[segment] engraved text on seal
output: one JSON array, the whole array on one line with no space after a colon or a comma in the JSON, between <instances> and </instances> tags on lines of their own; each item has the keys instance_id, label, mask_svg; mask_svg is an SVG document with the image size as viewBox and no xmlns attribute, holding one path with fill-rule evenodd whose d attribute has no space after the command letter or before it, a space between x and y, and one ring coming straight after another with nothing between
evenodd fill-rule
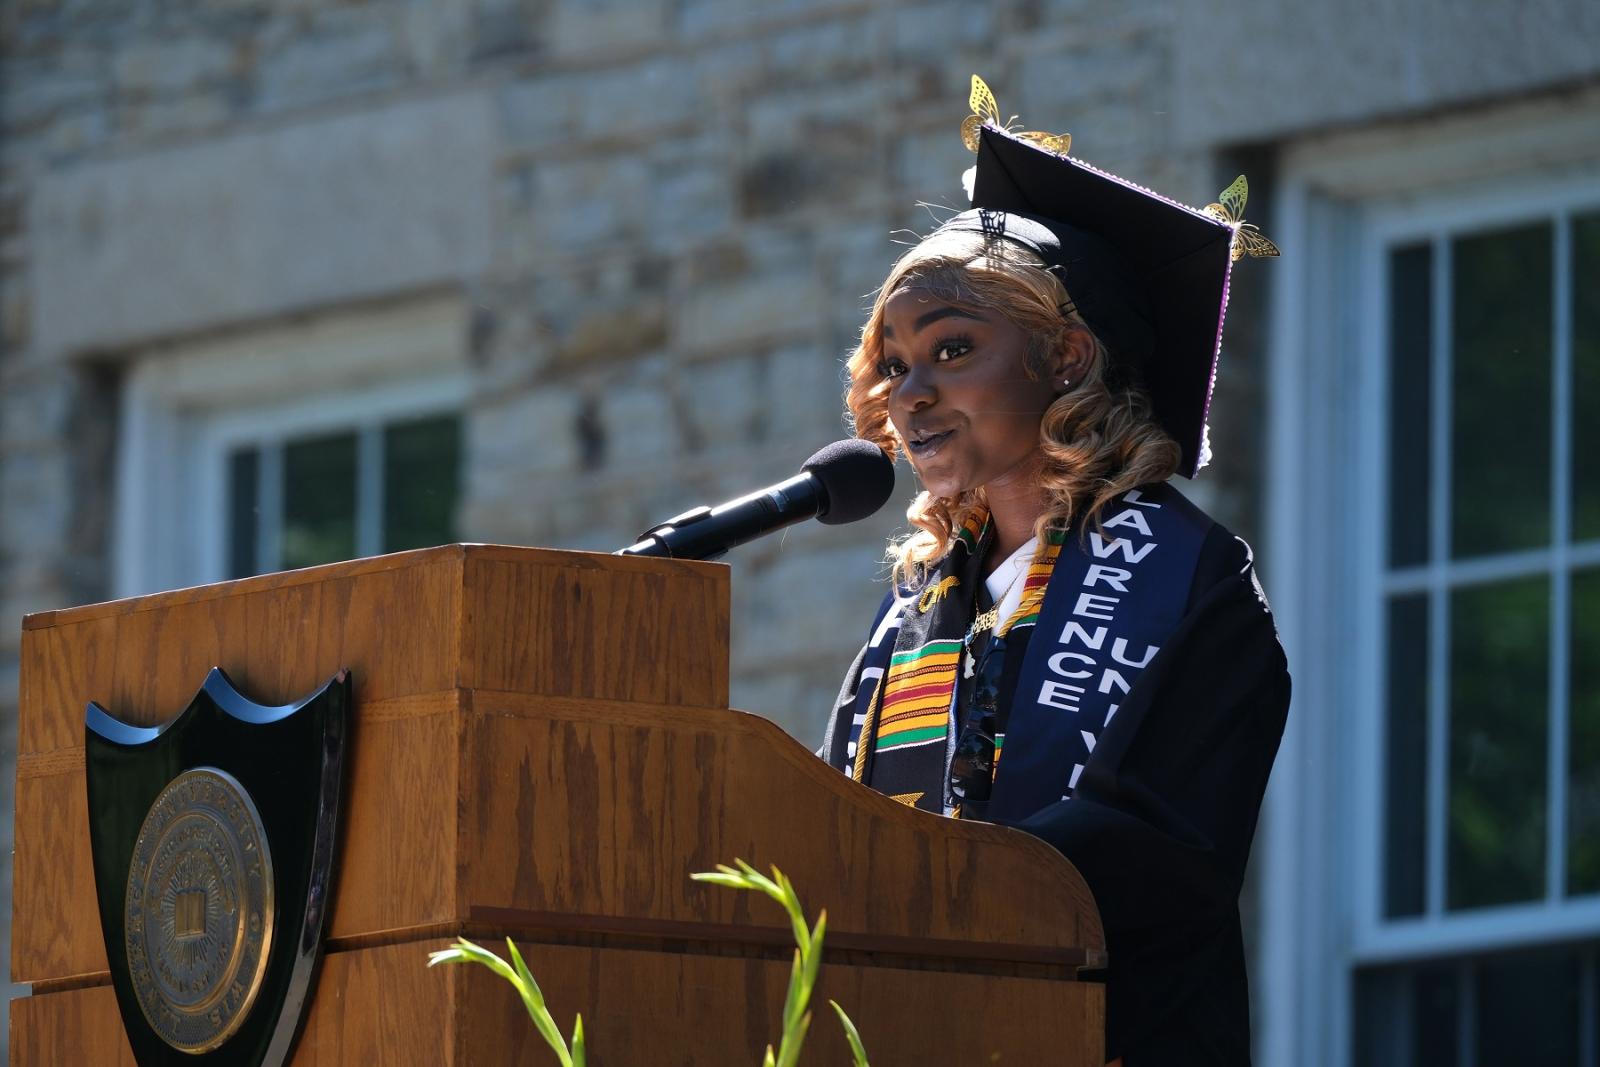
<instances>
[{"instance_id":1,"label":"engraved text on seal","mask_svg":"<svg viewBox=\"0 0 1600 1067\"><path fill-rule=\"evenodd\" d=\"M274 914L272 865L263 827L253 801L234 777L214 767L197 767L178 776L159 795L146 816L135 844L125 897L126 950L132 984L143 1013L153 1030L172 1047L195 1054L221 1045L244 1021L259 989L270 951Z\"/></svg>"}]
</instances>

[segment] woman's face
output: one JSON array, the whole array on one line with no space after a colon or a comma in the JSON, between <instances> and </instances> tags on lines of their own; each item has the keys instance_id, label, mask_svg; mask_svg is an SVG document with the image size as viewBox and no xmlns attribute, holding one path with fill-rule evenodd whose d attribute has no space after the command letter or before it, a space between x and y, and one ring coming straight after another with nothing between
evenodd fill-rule
<instances>
[{"instance_id":1,"label":"woman's face","mask_svg":"<svg viewBox=\"0 0 1600 1067\"><path fill-rule=\"evenodd\" d=\"M1037 480L1041 416L1057 396L1056 381L1030 377L1025 367L1028 333L997 312L966 310L944 302L927 291L913 288L899 291L886 302L882 323L882 372L889 381L888 414L897 436L925 488L935 496L953 499L965 490Z\"/></svg>"}]
</instances>

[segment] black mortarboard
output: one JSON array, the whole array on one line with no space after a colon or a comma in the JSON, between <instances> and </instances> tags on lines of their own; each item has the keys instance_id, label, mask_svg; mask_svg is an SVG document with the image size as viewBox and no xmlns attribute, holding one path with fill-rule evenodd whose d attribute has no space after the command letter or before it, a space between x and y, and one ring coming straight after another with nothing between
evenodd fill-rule
<instances>
[{"instance_id":1,"label":"black mortarboard","mask_svg":"<svg viewBox=\"0 0 1600 1067\"><path fill-rule=\"evenodd\" d=\"M1219 350L1232 261L1242 253L1276 254L1276 248L1236 218L1244 198L1242 178L1208 211L1192 209L1036 143L1068 144L1069 138L1035 134L1014 135L987 122L979 126L971 118L963 134L978 143L971 209L948 220L939 230L964 230L1007 239L1034 250L1063 284L1075 308L1125 371L1131 370L1151 400L1156 420L1183 449L1179 472L1192 478L1205 463L1206 424Z\"/></svg>"}]
</instances>

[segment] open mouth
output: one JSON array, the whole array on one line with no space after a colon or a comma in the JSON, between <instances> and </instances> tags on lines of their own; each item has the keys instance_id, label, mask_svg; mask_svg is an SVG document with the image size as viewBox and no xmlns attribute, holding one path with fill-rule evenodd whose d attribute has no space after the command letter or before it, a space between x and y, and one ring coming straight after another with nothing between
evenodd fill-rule
<instances>
[{"instance_id":1,"label":"open mouth","mask_svg":"<svg viewBox=\"0 0 1600 1067\"><path fill-rule=\"evenodd\" d=\"M953 434L953 429L936 433L916 432L906 439L906 445L911 456L918 458L927 458L937 453L943 445Z\"/></svg>"}]
</instances>

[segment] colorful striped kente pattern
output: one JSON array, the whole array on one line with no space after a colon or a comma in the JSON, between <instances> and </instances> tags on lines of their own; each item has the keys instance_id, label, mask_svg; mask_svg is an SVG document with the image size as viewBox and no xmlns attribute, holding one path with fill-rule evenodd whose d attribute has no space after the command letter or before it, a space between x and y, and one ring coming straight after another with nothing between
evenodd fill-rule
<instances>
[{"instance_id":1,"label":"colorful striped kente pattern","mask_svg":"<svg viewBox=\"0 0 1600 1067\"><path fill-rule=\"evenodd\" d=\"M880 752L942 741L946 738L950 704L962 652L962 641L956 639L931 642L919 648L893 654L884 682L884 695L878 722L875 751Z\"/></svg>"},{"instance_id":2,"label":"colorful striped kente pattern","mask_svg":"<svg viewBox=\"0 0 1600 1067\"><path fill-rule=\"evenodd\" d=\"M987 525L988 516L986 511L978 510L969 515L964 519L955 533L956 540L964 543L969 552L974 551Z\"/></svg>"},{"instance_id":3,"label":"colorful striped kente pattern","mask_svg":"<svg viewBox=\"0 0 1600 1067\"><path fill-rule=\"evenodd\" d=\"M1046 541L1031 563L1024 579L1019 606L997 630L997 635L1002 636L1015 626L1024 626L1036 623L1044 596L1059 554L1063 537L1060 533L1050 532Z\"/></svg>"},{"instance_id":4,"label":"colorful striped kente pattern","mask_svg":"<svg viewBox=\"0 0 1600 1067\"><path fill-rule=\"evenodd\" d=\"M913 649L893 654L883 682L883 695L876 726L875 753L943 742L948 736L950 710L964 646L960 639L935 640ZM1061 547L1062 536L1052 534L1025 573L1019 605L997 630L1001 636L1017 625L1034 625ZM975 537L981 527L981 520L964 528L958 536Z\"/></svg>"}]
</instances>

